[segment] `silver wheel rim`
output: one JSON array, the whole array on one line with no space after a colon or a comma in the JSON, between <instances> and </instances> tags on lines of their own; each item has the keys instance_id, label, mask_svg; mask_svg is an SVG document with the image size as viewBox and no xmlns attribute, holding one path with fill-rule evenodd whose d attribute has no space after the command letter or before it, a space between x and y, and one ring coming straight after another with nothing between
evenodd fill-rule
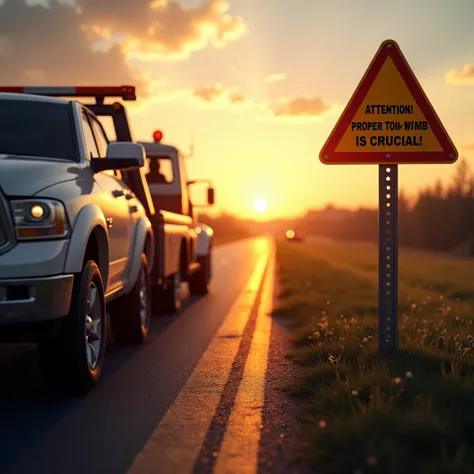
<instances>
[{"instance_id":1,"label":"silver wheel rim","mask_svg":"<svg viewBox=\"0 0 474 474\"><path fill-rule=\"evenodd\" d=\"M89 369L94 370L97 366L102 343L102 334L101 319L102 311L98 288L94 282L89 283L88 295L86 305L85 328L86 350Z\"/></svg>"},{"instance_id":2,"label":"silver wheel rim","mask_svg":"<svg viewBox=\"0 0 474 474\"><path fill-rule=\"evenodd\" d=\"M143 266L140 275L140 317L141 325L143 329L148 329L149 324L148 311L148 293L147 280L145 272Z\"/></svg>"},{"instance_id":3,"label":"silver wheel rim","mask_svg":"<svg viewBox=\"0 0 474 474\"><path fill-rule=\"evenodd\" d=\"M181 283L180 274L179 270L174 276L174 296L176 304L178 301L179 303L180 297L180 289Z\"/></svg>"}]
</instances>

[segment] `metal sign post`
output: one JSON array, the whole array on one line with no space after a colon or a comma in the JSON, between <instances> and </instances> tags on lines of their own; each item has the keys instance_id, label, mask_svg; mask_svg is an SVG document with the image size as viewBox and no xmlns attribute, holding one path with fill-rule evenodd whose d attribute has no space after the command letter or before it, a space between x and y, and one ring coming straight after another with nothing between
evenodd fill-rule
<instances>
[{"instance_id":1,"label":"metal sign post","mask_svg":"<svg viewBox=\"0 0 474 474\"><path fill-rule=\"evenodd\" d=\"M397 348L398 342L398 164L430 164L453 163L457 160L458 152L396 42L392 40L386 40L381 45L319 154L320 161L326 165L353 165L374 164L379 165L379 346L381 350L392 350Z\"/></svg>"},{"instance_id":2,"label":"metal sign post","mask_svg":"<svg viewBox=\"0 0 474 474\"><path fill-rule=\"evenodd\" d=\"M398 344L398 165L379 165L379 209L378 213L379 237L379 347L384 350L394 350Z\"/></svg>"}]
</instances>

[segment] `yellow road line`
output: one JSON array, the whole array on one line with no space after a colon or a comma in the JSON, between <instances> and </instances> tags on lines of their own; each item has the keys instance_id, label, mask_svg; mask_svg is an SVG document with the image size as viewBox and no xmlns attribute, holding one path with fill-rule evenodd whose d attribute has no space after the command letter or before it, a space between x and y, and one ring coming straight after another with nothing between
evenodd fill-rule
<instances>
[{"instance_id":1,"label":"yellow road line","mask_svg":"<svg viewBox=\"0 0 474 474\"><path fill-rule=\"evenodd\" d=\"M264 403L265 385L272 321L270 314L273 302L274 274L275 259L273 252L268 267L258 312L255 330L244 370L243 376L229 420L213 474L256 474L258 466L258 450L261 433L262 411Z\"/></svg>"},{"instance_id":2,"label":"yellow road line","mask_svg":"<svg viewBox=\"0 0 474 474\"><path fill-rule=\"evenodd\" d=\"M240 345L241 340L260 286L268 260L271 244L268 240L265 248L244 290L239 296L193 372L182 390L133 462L127 474L188 474L192 472L195 461L199 453L215 413Z\"/></svg>"}]
</instances>

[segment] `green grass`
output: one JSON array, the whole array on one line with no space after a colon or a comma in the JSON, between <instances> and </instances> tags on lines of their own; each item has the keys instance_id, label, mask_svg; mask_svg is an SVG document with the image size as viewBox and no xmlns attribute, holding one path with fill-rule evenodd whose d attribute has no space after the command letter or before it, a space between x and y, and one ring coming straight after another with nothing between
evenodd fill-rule
<instances>
[{"instance_id":1,"label":"green grass","mask_svg":"<svg viewBox=\"0 0 474 474\"><path fill-rule=\"evenodd\" d=\"M383 355L378 351L377 324L378 289L377 247L369 244L349 244L319 241L297 245L281 241L277 243L277 256L280 274L280 304L274 313L286 320L293 333L295 349L289 356L295 361L297 369L294 380L290 381L287 390L301 400L304 455L312 465L315 472L329 474L375 473L394 474L457 474L474 472L474 376L473 347L474 263L427 254L401 251L399 264L400 336L400 349L391 356Z\"/></svg>"}]
</instances>

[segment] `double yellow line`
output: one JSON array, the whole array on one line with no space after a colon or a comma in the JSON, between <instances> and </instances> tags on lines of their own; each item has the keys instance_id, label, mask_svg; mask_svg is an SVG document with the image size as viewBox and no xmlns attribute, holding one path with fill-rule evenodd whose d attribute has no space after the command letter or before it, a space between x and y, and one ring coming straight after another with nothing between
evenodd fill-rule
<instances>
[{"instance_id":1,"label":"double yellow line","mask_svg":"<svg viewBox=\"0 0 474 474\"><path fill-rule=\"evenodd\" d=\"M246 286L237 299L182 390L133 462L127 474L191 474L211 424L239 349L241 340L264 278L256 324L241 381L214 469L214 474L253 474L257 472L258 450L260 436L266 372L272 322L269 314L272 308L275 264L273 243L267 240L260 258Z\"/></svg>"}]
</instances>

